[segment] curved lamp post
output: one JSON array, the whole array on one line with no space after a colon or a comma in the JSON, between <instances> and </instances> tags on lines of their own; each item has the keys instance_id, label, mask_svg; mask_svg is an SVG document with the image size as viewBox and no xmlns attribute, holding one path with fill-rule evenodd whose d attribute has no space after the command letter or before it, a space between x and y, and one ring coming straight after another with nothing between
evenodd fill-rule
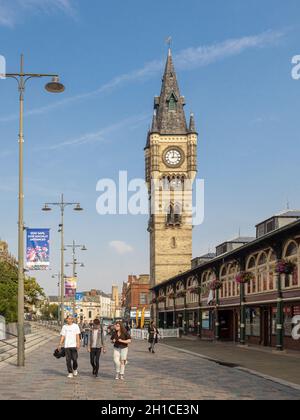
<instances>
[{"instance_id":1,"label":"curved lamp post","mask_svg":"<svg viewBox=\"0 0 300 420\"><path fill-rule=\"evenodd\" d=\"M64 270L65 266L64 259L64 253L66 249L64 243L64 212L66 207L70 206L74 206L74 211L83 211L83 209L79 203L65 202L64 200L64 196L62 193L60 202L52 203L46 203L42 209L42 211L48 212L51 211L53 206L57 206L60 208L61 216L61 222L59 226L59 233L61 233L61 272L60 270L61 278L60 284L61 286L61 326L65 325L64 324L64 311L65 279Z\"/></svg>"},{"instance_id":2,"label":"curved lamp post","mask_svg":"<svg viewBox=\"0 0 300 420\"><path fill-rule=\"evenodd\" d=\"M24 134L23 130L24 108L24 99L25 89L29 80L35 78L52 78L52 81L45 86L46 90L51 93L62 93L65 89L64 85L59 80L59 76L55 74L44 74L24 73L24 57L22 53L21 57L20 68L20 73L9 73L5 74L5 78L11 78L16 80L18 84L19 96L19 185L18 208L18 366L23 367L25 364L25 343L24 320L24 229L24 197L23 174L23 156Z\"/></svg>"},{"instance_id":3,"label":"curved lamp post","mask_svg":"<svg viewBox=\"0 0 300 420\"><path fill-rule=\"evenodd\" d=\"M76 278L77 276L76 267L78 266L82 268L86 267L85 266L84 263L80 262L77 261L76 256L76 249L79 249L79 247L81 251L87 251L87 249L85 245L78 245L74 239L72 245L66 245L66 248L71 248L72 250L72 263L68 263L67 262L66 267L69 267L71 264L73 268L73 278ZM74 313L75 315L76 305L76 297L74 297L73 308Z\"/></svg>"}]
</instances>

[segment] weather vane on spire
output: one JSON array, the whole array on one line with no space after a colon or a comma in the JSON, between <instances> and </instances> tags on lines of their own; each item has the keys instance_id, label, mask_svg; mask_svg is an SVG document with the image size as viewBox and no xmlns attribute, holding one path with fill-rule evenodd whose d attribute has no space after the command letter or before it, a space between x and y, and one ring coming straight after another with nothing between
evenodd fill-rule
<instances>
[{"instance_id":1,"label":"weather vane on spire","mask_svg":"<svg viewBox=\"0 0 300 420\"><path fill-rule=\"evenodd\" d=\"M169 47L169 53L171 51L172 41L172 37L170 36L166 39L166 43Z\"/></svg>"}]
</instances>

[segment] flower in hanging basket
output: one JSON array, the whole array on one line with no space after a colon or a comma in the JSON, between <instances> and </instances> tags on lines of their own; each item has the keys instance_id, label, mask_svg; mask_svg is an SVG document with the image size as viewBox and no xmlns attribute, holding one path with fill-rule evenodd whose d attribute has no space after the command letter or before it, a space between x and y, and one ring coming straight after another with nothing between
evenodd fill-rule
<instances>
[{"instance_id":1,"label":"flower in hanging basket","mask_svg":"<svg viewBox=\"0 0 300 420\"><path fill-rule=\"evenodd\" d=\"M178 298L182 298L186 296L186 291L185 290L181 290L177 292L176 297Z\"/></svg>"},{"instance_id":2,"label":"flower in hanging basket","mask_svg":"<svg viewBox=\"0 0 300 420\"><path fill-rule=\"evenodd\" d=\"M168 298L171 299L175 299L176 296L174 292L170 292L172 293L169 293Z\"/></svg>"},{"instance_id":3,"label":"flower in hanging basket","mask_svg":"<svg viewBox=\"0 0 300 420\"><path fill-rule=\"evenodd\" d=\"M157 299L155 298L153 298L151 302L153 303L151 304L156 304L157 303Z\"/></svg>"},{"instance_id":4,"label":"flower in hanging basket","mask_svg":"<svg viewBox=\"0 0 300 420\"><path fill-rule=\"evenodd\" d=\"M198 287L193 287L189 289L189 292L192 294L200 294L201 292L201 287L197 286Z\"/></svg>"},{"instance_id":5,"label":"flower in hanging basket","mask_svg":"<svg viewBox=\"0 0 300 420\"><path fill-rule=\"evenodd\" d=\"M166 297L164 296L159 296L158 298L158 302L161 303L166 301Z\"/></svg>"},{"instance_id":6,"label":"flower in hanging basket","mask_svg":"<svg viewBox=\"0 0 300 420\"><path fill-rule=\"evenodd\" d=\"M222 287L222 282L220 280L216 279L217 280L212 281L209 286L210 290L216 291L214 290L220 290Z\"/></svg>"},{"instance_id":7,"label":"flower in hanging basket","mask_svg":"<svg viewBox=\"0 0 300 420\"><path fill-rule=\"evenodd\" d=\"M281 260L277 263L276 268L276 273L280 274L284 274L288 275L293 274L294 271L296 266L293 262L285 260Z\"/></svg>"},{"instance_id":8,"label":"flower in hanging basket","mask_svg":"<svg viewBox=\"0 0 300 420\"><path fill-rule=\"evenodd\" d=\"M255 278L255 277L254 273L250 272L241 272L237 275L236 280L236 282L240 284L246 284L254 280Z\"/></svg>"}]
</instances>

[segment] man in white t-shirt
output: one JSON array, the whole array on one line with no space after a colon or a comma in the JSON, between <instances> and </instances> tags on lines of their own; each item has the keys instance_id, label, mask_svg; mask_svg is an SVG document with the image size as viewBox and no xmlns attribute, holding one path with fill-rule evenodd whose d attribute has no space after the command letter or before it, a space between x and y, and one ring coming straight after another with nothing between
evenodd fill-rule
<instances>
[{"instance_id":1,"label":"man in white t-shirt","mask_svg":"<svg viewBox=\"0 0 300 420\"><path fill-rule=\"evenodd\" d=\"M63 347L65 348L66 360L68 372L68 378L72 378L78 376L78 351L80 348L80 329L78 325L73 322L73 317L68 315L67 320L67 324L62 327L61 334L60 343L58 349L59 351Z\"/></svg>"}]
</instances>

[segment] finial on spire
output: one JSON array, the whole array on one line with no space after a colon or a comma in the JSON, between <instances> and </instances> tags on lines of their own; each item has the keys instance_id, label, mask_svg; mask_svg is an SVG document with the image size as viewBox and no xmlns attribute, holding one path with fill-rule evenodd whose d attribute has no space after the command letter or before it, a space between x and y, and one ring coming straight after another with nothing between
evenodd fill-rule
<instances>
[{"instance_id":1,"label":"finial on spire","mask_svg":"<svg viewBox=\"0 0 300 420\"><path fill-rule=\"evenodd\" d=\"M196 127L194 113L191 113L190 117L189 132L192 133L196 133Z\"/></svg>"},{"instance_id":2,"label":"finial on spire","mask_svg":"<svg viewBox=\"0 0 300 420\"><path fill-rule=\"evenodd\" d=\"M151 132L153 133L158 132L157 117L157 113L155 108L154 110L152 123Z\"/></svg>"},{"instance_id":3,"label":"finial on spire","mask_svg":"<svg viewBox=\"0 0 300 420\"><path fill-rule=\"evenodd\" d=\"M166 40L166 44L169 46L168 55L171 56L172 39L172 38L170 35Z\"/></svg>"}]
</instances>

